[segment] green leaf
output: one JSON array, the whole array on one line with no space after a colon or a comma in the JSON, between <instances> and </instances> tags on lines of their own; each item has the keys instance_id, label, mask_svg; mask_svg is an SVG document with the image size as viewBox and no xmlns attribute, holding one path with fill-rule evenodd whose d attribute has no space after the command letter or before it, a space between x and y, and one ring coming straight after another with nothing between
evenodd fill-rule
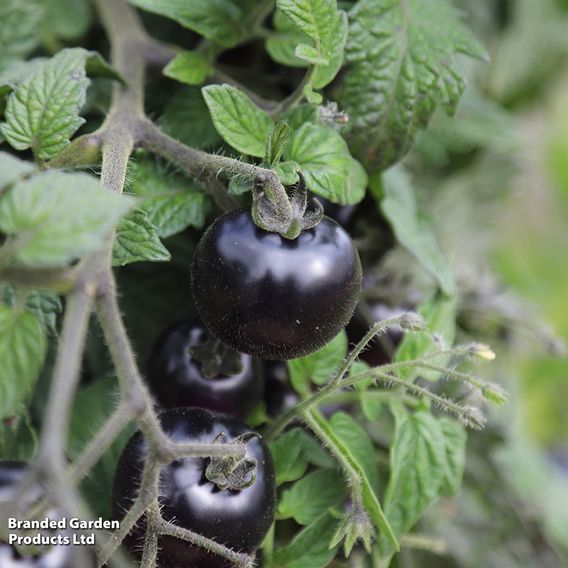
<instances>
[{"instance_id":1,"label":"green leaf","mask_svg":"<svg viewBox=\"0 0 568 568\"><path fill-rule=\"evenodd\" d=\"M334 467L335 464L329 455L313 437L304 430L300 428L294 428L279 436L277 440L270 445L271 453L274 461L277 485L287 482L294 481L303 476L309 464L324 468Z\"/></svg>"},{"instance_id":2,"label":"green leaf","mask_svg":"<svg viewBox=\"0 0 568 568\"><path fill-rule=\"evenodd\" d=\"M48 39L54 37L69 40L79 38L87 32L92 22L93 16L90 4L88 0L40 0L45 7L45 17L42 22L42 29L43 33Z\"/></svg>"},{"instance_id":3,"label":"green leaf","mask_svg":"<svg viewBox=\"0 0 568 568\"><path fill-rule=\"evenodd\" d=\"M207 58L201 53L194 51L186 51L176 55L173 60L168 63L164 70L164 74L171 78L190 85L199 85L203 83L212 72L212 68Z\"/></svg>"},{"instance_id":4,"label":"green leaf","mask_svg":"<svg viewBox=\"0 0 568 568\"><path fill-rule=\"evenodd\" d=\"M162 171L153 162L147 161L134 163L132 170L131 190L138 196L143 198L140 208L147 213L149 221L157 230L159 238L165 238L181 232L190 226L199 229L203 228L205 221L205 217L209 209L209 201L206 195L193 186L191 181L181 176L175 176Z\"/></svg>"},{"instance_id":5,"label":"green leaf","mask_svg":"<svg viewBox=\"0 0 568 568\"><path fill-rule=\"evenodd\" d=\"M86 90L89 84L87 76L87 66L96 74L113 74L111 68L103 62L99 55L80 48L62 50L52 58L43 62L28 76L20 82L15 91L10 94L7 103L5 116L7 121L1 125L1 130L7 141L17 150L32 149L37 159L46 160L57 154L68 144L71 137L84 122L79 113L86 100Z\"/></svg>"},{"instance_id":6,"label":"green leaf","mask_svg":"<svg viewBox=\"0 0 568 568\"><path fill-rule=\"evenodd\" d=\"M285 121L289 124L292 130L299 130L303 124L308 122L311 123L319 123L320 119L320 106L309 104L300 104L287 111L284 117Z\"/></svg>"},{"instance_id":7,"label":"green leaf","mask_svg":"<svg viewBox=\"0 0 568 568\"><path fill-rule=\"evenodd\" d=\"M0 152L0 191L22 178L30 174L36 170L34 164L27 162L3 152Z\"/></svg>"},{"instance_id":8,"label":"green leaf","mask_svg":"<svg viewBox=\"0 0 568 568\"><path fill-rule=\"evenodd\" d=\"M286 122L278 122L271 130L267 140L264 160L270 168L274 167L279 161L288 143L290 136L290 128Z\"/></svg>"},{"instance_id":9,"label":"green leaf","mask_svg":"<svg viewBox=\"0 0 568 568\"><path fill-rule=\"evenodd\" d=\"M100 247L120 217L132 207L133 199L127 196L114 194L103 189L94 177L83 173L66 173L59 171L48 171L22 181L12 187L9 193L0 199L0 230L18 241L19 247L16 257L22 263L35 266L60 266Z\"/></svg>"},{"instance_id":10,"label":"green leaf","mask_svg":"<svg viewBox=\"0 0 568 568\"><path fill-rule=\"evenodd\" d=\"M440 249L432 230L431 225L419 212L413 186L407 174L400 167L389 169L383 176L383 185L384 197L380 205L383 213L389 222L399 243L423 266L438 283L443 292L448 295L453 295L455 291L455 284L452 270Z\"/></svg>"},{"instance_id":11,"label":"green leaf","mask_svg":"<svg viewBox=\"0 0 568 568\"><path fill-rule=\"evenodd\" d=\"M303 453L301 444L299 443L301 436L301 431L298 427L283 434L274 442L270 446L271 453L273 458L276 474L276 481L277 485L298 479L303 476L309 463Z\"/></svg>"},{"instance_id":12,"label":"green leaf","mask_svg":"<svg viewBox=\"0 0 568 568\"><path fill-rule=\"evenodd\" d=\"M57 337L57 318L63 309L62 302L58 296L50 292L43 290L29 290L26 299L26 310L33 314L36 318L43 326L50 336ZM14 287L10 284L0 282L0 302L4 302L8 306L15 307L17 302L16 292Z\"/></svg>"},{"instance_id":13,"label":"green leaf","mask_svg":"<svg viewBox=\"0 0 568 568\"><path fill-rule=\"evenodd\" d=\"M243 27L245 16L237 0L194 0L128 0L136 7L173 19L183 26L193 30L207 38L216 42L225 47L233 47L247 31Z\"/></svg>"},{"instance_id":14,"label":"green leaf","mask_svg":"<svg viewBox=\"0 0 568 568\"><path fill-rule=\"evenodd\" d=\"M0 424L0 460L6 460L30 462L34 459L37 449L37 435L35 430L27 413L25 411L22 415L3 420Z\"/></svg>"},{"instance_id":15,"label":"green leaf","mask_svg":"<svg viewBox=\"0 0 568 568\"><path fill-rule=\"evenodd\" d=\"M323 514L331 508L341 507L347 494L347 489L343 477L338 470L316 470L298 481L290 488L283 492L278 505L278 519L292 518L301 525L308 525L314 522Z\"/></svg>"},{"instance_id":16,"label":"green leaf","mask_svg":"<svg viewBox=\"0 0 568 568\"><path fill-rule=\"evenodd\" d=\"M30 395L39 375L45 357L47 344L46 336L41 324L31 313L16 310L6 306L0 305L0 374L0 419L8 418L18 412L20 406Z\"/></svg>"},{"instance_id":17,"label":"green leaf","mask_svg":"<svg viewBox=\"0 0 568 568\"><path fill-rule=\"evenodd\" d=\"M209 149L221 143L221 139L214 126L200 89L195 87L187 87L175 94L166 106L161 121L164 131L189 146L204 149Z\"/></svg>"},{"instance_id":18,"label":"green leaf","mask_svg":"<svg viewBox=\"0 0 568 568\"><path fill-rule=\"evenodd\" d=\"M346 50L348 67L339 101L342 108L350 117L350 145L355 155L365 163L383 169L398 161L408 152L420 130L426 127L436 107L440 104L449 114L454 112L466 84L455 63L455 55L459 53L482 59L486 58L486 52L459 18L459 13L449 0L409 0L403 3L398 0L360 0L350 13L349 34Z\"/></svg>"},{"instance_id":19,"label":"green leaf","mask_svg":"<svg viewBox=\"0 0 568 568\"><path fill-rule=\"evenodd\" d=\"M341 331L334 339L318 351L302 358L294 359L287 361L288 368L291 382L295 390L300 393L308 392L310 381L318 385L322 385L330 379L341 364L347 352L347 337L345 332Z\"/></svg>"},{"instance_id":20,"label":"green leaf","mask_svg":"<svg viewBox=\"0 0 568 568\"><path fill-rule=\"evenodd\" d=\"M324 513L314 522L296 534L291 542L286 546L275 551L273 557L274 564L280 568L324 568L335 557L338 547L328 548L337 527L337 521L330 513Z\"/></svg>"},{"instance_id":21,"label":"green leaf","mask_svg":"<svg viewBox=\"0 0 568 568\"><path fill-rule=\"evenodd\" d=\"M41 0L1 0L0 5L0 71L15 61L23 59L41 43L41 37L38 33L38 28L46 15L44 6Z\"/></svg>"},{"instance_id":22,"label":"green leaf","mask_svg":"<svg viewBox=\"0 0 568 568\"><path fill-rule=\"evenodd\" d=\"M299 179L298 174L299 164L293 161L284 161L286 162L281 162L274 167L274 169L278 175L283 185L292 185L297 183Z\"/></svg>"},{"instance_id":23,"label":"green leaf","mask_svg":"<svg viewBox=\"0 0 568 568\"><path fill-rule=\"evenodd\" d=\"M446 458L444 443L444 436L439 423L429 412L420 411L410 415L401 404L393 403L391 407L395 417L396 428L393 442L391 446L391 475L385 496L384 509L394 531L399 538L409 531L430 505L440 494L444 479ZM380 540L380 546L383 554L392 553L392 548L383 535Z\"/></svg>"},{"instance_id":24,"label":"green leaf","mask_svg":"<svg viewBox=\"0 0 568 568\"><path fill-rule=\"evenodd\" d=\"M332 81L341 67L343 60L348 28L346 15L344 11L338 10L336 0L278 0L277 4L280 11L289 18L294 25L304 34L312 40L313 45L307 45L302 42L300 49L296 48L294 54L301 59L304 59L317 66L312 85L316 88L323 88Z\"/></svg>"},{"instance_id":25,"label":"green leaf","mask_svg":"<svg viewBox=\"0 0 568 568\"><path fill-rule=\"evenodd\" d=\"M306 44L299 44L295 49L294 54L299 58L311 64L316 65L328 65L328 60L321 56L318 50L313 47Z\"/></svg>"},{"instance_id":26,"label":"green leaf","mask_svg":"<svg viewBox=\"0 0 568 568\"><path fill-rule=\"evenodd\" d=\"M68 454L72 460L76 460L99 429L114 409L119 396L119 390L116 378L112 377L99 380L79 390L73 404L70 426L70 433L68 443ZM85 495L94 514L108 518L112 515L110 495L112 491L113 479L118 459L123 448L135 429L134 423L130 423L112 444L92 470L91 474L81 483L81 493Z\"/></svg>"},{"instance_id":27,"label":"green leaf","mask_svg":"<svg viewBox=\"0 0 568 568\"><path fill-rule=\"evenodd\" d=\"M112 266L123 266L127 264L138 262L166 262L171 259L171 255L161 242L159 238L158 229L152 224L146 211L142 209L135 209L120 221L117 227L113 248Z\"/></svg>"},{"instance_id":28,"label":"green leaf","mask_svg":"<svg viewBox=\"0 0 568 568\"><path fill-rule=\"evenodd\" d=\"M442 485L441 492L444 496L451 496L455 494L461 485L465 466L467 433L464 427L454 420L448 417L440 417L438 421L442 431L444 438L445 451L444 478Z\"/></svg>"},{"instance_id":29,"label":"green leaf","mask_svg":"<svg viewBox=\"0 0 568 568\"><path fill-rule=\"evenodd\" d=\"M335 434L349 450L351 454L363 470L371 486L375 493L379 490L379 481L378 470L374 456L375 454L373 444L369 436L363 427L352 417L344 412L337 412L330 418L329 423Z\"/></svg>"},{"instance_id":30,"label":"green leaf","mask_svg":"<svg viewBox=\"0 0 568 568\"><path fill-rule=\"evenodd\" d=\"M358 440L353 443L356 437L360 434L353 424L360 428L352 419L342 417L337 420L339 435L335 433L335 429L322 417L316 414L312 414L312 418L325 433L327 442L333 445L336 452L340 452L343 457L357 474L360 480L360 488L362 500L366 510L375 526L397 551L399 547L396 536L381 506L374 489L366 473L367 468L371 471L368 465L364 466L358 461L362 456L362 444L358 444ZM366 454L364 464L374 453Z\"/></svg>"},{"instance_id":31,"label":"green leaf","mask_svg":"<svg viewBox=\"0 0 568 568\"><path fill-rule=\"evenodd\" d=\"M202 92L216 129L226 142L240 152L253 156L264 157L266 140L270 133L274 123L267 113L255 105L248 96L234 87L225 84L223 85L211 85L203 88Z\"/></svg>"},{"instance_id":32,"label":"green leaf","mask_svg":"<svg viewBox=\"0 0 568 568\"><path fill-rule=\"evenodd\" d=\"M310 42L310 38L300 31L289 18L284 15L281 11L276 10L273 19L273 24L276 31L267 38L265 45L270 56L278 63L291 67L307 67L308 63L298 58L295 53L296 46L302 43Z\"/></svg>"},{"instance_id":33,"label":"green leaf","mask_svg":"<svg viewBox=\"0 0 568 568\"><path fill-rule=\"evenodd\" d=\"M0 107L3 114L5 105L5 100L10 93L27 77L33 73L42 65L46 58L39 57L28 61L20 61L14 62L1 71L0 72Z\"/></svg>"},{"instance_id":34,"label":"green leaf","mask_svg":"<svg viewBox=\"0 0 568 568\"><path fill-rule=\"evenodd\" d=\"M427 323L430 333L421 333L405 334L404 338L397 350L394 358L395 362L412 360L420 358L439 349L441 343L449 347L453 345L456 331L456 300L451 298L435 297L419 307L418 312ZM417 376L434 381L440 377L440 372L427 369L400 369L400 376L411 380ZM443 355L429 361L439 366L445 366L449 360L449 355ZM436 337L436 341L433 340L432 333Z\"/></svg>"},{"instance_id":35,"label":"green leaf","mask_svg":"<svg viewBox=\"0 0 568 568\"><path fill-rule=\"evenodd\" d=\"M344 204L356 204L364 197L367 184L367 175L362 167L350 154L346 143L340 135L333 129L320 125L306 123L294 133L285 153L285 159L294 161L298 163L302 172L305 176L308 188L315 193L335 203Z\"/></svg>"},{"instance_id":36,"label":"green leaf","mask_svg":"<svg viewBox=\"0 0 568 568\"><path fill-rule=\"evenodd\" d=\"M26 309L35 316L37 320L41 322L45 330L53 337L57 337L57 321L58 315L62 313L63 309L61 299L56 295L50 292L42 290L32 290L29 294L26 304Z\"/></svg>"}]
</instances>

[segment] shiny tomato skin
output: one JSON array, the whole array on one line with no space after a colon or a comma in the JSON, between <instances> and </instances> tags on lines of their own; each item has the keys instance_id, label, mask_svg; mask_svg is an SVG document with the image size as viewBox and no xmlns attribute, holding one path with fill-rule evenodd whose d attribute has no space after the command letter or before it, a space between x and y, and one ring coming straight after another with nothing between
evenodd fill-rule
<instances>
[{"instance_id":1,"label":"shiny tomato skin","mask_svg":"<svg viewBox=\"0 0 568 568\"><path fill-rule=\"evenodd\" d=\"M205 478L205 471L209 460L202 458L185 458L162 467L160 475L160 491L159 500L163 517L180 526L200 534L239 552L253 554L260 545L273 522L276 503L274 466L268 448L260 438L256 437L246 442L247 457L257 459L256 481L250 486L239 491L221 490ZM198 408L178 408L165 411L160 414L160 421L165 433L172 441L180 443L212 443L217 434L224 433L228 444L237 436L253 431L249 427L232 418ZM130 439L120 457L114 479L113 498L114 517L120 519L136 497L147 449L141 433L137 432ZM159 539L160 554L159 566L181 568L231 568L231 564L224 559L179 539L168 537ZM139 524L125 543L132 553L141 554L145 528Z\"/></svg>"},{"instance_id":2,"label":"shiny tomato skin","mask_svg":"<svg viewBox=\"0 0 568 568\"><path fill-rule=\"evenodd\" d=\"M338 223L326 217L312 229L303 231L296 239L291 240L256 227L249 211L236 210L222 216L212 223L202 237L196 249L192 267L192 285L195 304L202 319L213 335L235 350L266 359L284 360L303 356L318 350L335 337L351 318L359 297L361 286L361 265L357 251L349 235Z\"/></svg>"},{"instance_id":3,"label":"shiny tomato skin","mask_svg":"<svg viewBox=\"0 0 568 568\"><path fill-rule=\"evenodd\" d=\"M254 372L252 358L245 354L238 354L241 371L232 375L219 374L211 378L205 377L201 369L201 363L192 357L189 349L206 341L208 337L207 329L198 321L182 320L166 330L157 341L147 363L146 370L147 380L160 405L164 408L172 408L186 406L205 408L243 419L247 417L261 400L264 388L262 378Z\"/></svg>"}]
</instances>

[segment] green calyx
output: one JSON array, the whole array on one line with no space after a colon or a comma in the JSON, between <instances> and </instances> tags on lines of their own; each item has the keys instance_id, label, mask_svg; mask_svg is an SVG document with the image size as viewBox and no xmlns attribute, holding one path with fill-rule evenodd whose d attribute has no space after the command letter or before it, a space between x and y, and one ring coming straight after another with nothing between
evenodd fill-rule
<instances>
[{"instance_id":1,"label":"green calyx","mask_svg":"<svg viewBox=\"0 0 568 568\"><path fill-rule=\"evenodd\" d=\"M221 490L227 490L238 491L251 486L256 481L257 461L245 456L246 457L240 458L230 456L220 457L211 457L205 472L205 476L209 481L213 483ZM258 434L251 432L237 437L230 443L234 445L244 445L253 438L258 436ZM225 434L221 433L215 437L214 443L225 444L226 440Z\"/></svg>"},{"instance_id":2,"label":"green calyx","mask_svg":"<svg viewBox=\"0 0 568 568\"><path fill-rule=\"evenodd\" d=\"M317 199L308 199L308 192L304 176L298 171L299 182L290 190L289 195L284 193L277 188L272 186L264 176L256 180L253 189L253 199L252 214L255 224L266 231L278 233L288 239L295 239L303 231L315 227L323 217L323 207Z\"/></svg>"}]
</instances>

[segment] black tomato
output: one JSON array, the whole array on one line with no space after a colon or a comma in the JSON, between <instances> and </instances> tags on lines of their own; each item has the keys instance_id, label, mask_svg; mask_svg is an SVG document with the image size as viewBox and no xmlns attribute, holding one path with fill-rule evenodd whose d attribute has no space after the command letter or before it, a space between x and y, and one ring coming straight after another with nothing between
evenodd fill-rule
<instances>
[{"instance_id":1,"label":"black tomato","mask_svg":"<svg viewBox=\"0 0 568 568\"><path fill-rule=\"evenodd\" d=\"M208 479L208 471L214 460L199 458L185 458L162 467L160 474L160 491L159 500L163 517L180 526L200 534L239 552L253 554L273 523L276 504L274 466L268 449L260 438L253 437L245 443L247 461L256 460L256 478L252 484L242 489L222 488ZM224 442L229 443L241 436L255 432L237 420L199 408L179 408L162 412L159 417L165 433L175 443L211 443L224 433ZM132 436L121 455L114 478L113 503L115 518L121 518L136 497L147 449L141 433L137 432ZM162 537L159 542L160 552L159 565L178 568L223 568L233 566L228 561L201 548L172 537ZM144 535L144 526L138 526L124 543L134 555L140 553Z\"/></svg>"},{"instance_id":2,"label":"black tomato","mask_svg":"<svg viewBox=\"0 0 568 568\"><path fill-rule=\"evenodd\" d=\"M157 341L147 363L146 375L152 391L161 405L165 408L188 406L198 407L216 411L240 418L246 418L261 400L264 386L261 377L254 372L251 356L244 354L234 354L237 366L234 373L220 372L211 377L206 377L203 372L202 363L191 354L190 349L199 346L205 345L209 339L207 330L202 324L189 320L183 320L167 329Z\"/></svg>"},{"instance_id":3,"label":"black tomato","mask_svg":"<svg viewBox=\"0 0 568 568\"><path fill-rule=\"evenodd\" d=\"M347 329L348 337L352 343L356 343L361 340L373 324L388 319L394 318L409 310L403 307L398 306L392 307L382 302L372 302L359 307L354 316ZM395 326L388 329L386 333L375 338L368 347L359 357L373 367L392 362L395 351L401 342L404 336L404 332L399 326Z\"/></svg>"},{"instance_id":4,"label":"black tomato","mask_svg":"<svg viewBox=\"0 0 568 568\"><path fill-rule=\"evenodd\" d=\"M207 229L196 248L192 269L193 294L198 312L208 329L224 343L236 350L267 359L289 359L306 355L319 349L335 337L351 318L360 294L361 284L361 266L358 254L350 237L340 225L326 217L312 229L303 231L296 239L289 240L276 233L266 232L255 225L250 213L244 210L235 210L219 218Z\"/></svg>"}]
</instances>

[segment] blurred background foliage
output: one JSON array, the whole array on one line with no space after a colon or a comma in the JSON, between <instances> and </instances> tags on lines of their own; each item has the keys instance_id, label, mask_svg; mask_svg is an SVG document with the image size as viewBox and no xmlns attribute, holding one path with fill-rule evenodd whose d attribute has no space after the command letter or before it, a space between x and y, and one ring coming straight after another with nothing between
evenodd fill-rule
<instances>
[{"instance_id":1,"label":"blurred background foliage","mask_svg":"<svg viewBox=\"0 0 568 568\"><path fill-rule=\"evenodd\" d=\"M500 568L527 566L568 566L568 366L564 348L568 337L568 4L567 0L462 0L458 3L464 10L471 25L489 48L491 63L471 69L467 89L455 119L438 114L407 160L445 249L452 256L461 291L459 319L462 331L485 339L495 347L499 358L488 372L513 394L507 410L493 413L488 430L470 435L464 487L457 501L433 510L422 523L423 530L442 536L450 555L436 557L426 551L401 553L398 566L492 566Z\"/></svg>"}]
</instances>

